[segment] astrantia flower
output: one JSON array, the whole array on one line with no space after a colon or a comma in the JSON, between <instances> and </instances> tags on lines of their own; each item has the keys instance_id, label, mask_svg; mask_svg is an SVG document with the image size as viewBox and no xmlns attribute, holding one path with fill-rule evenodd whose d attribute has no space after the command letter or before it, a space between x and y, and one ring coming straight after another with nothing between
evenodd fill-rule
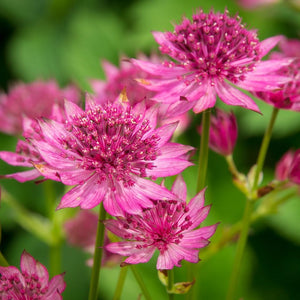
<instances>
[{"instance_id":1,"label":"astrantia flower","mask_svg":"<svg viewBox=\"0 0 300 300\"><path fill-rule=\"evenodd\" d=\"M59 208L80 206L85 209L93 208L102 201L107 212L113 215L123 215L123 211L130 213L138 213L144 208L153 206L151 199L169 198L173 195L166 189L147 179L144 177L163 177L177 174L192 164L186 160L185 155L192 147L168 142L176 127L174 123L155 129L156 121L156 107L146 110L143 102L132 107L127 103L116 102L103 105L97 105L88 97L85 111L69 101L65 101L67 120L64 124L51 120L40 120L40 126L45 140L31 140L47 164L35 164L36 168L46 177L55 171L59 180L68 185L77 185L62 198Z\"/></svg>"},{"instance_id":2,"label":"astrantia flower","mask_svg":"<svg viewBox=\"0 0 300 300\"><path fill-rule=\"evenodd\" d=\"M289 57L294 59L292 61L288 66L281 67L278 71L273 74L280 75L289 77L290 81L280 86L280 88L278 89L262 92L258 92L254 93L254 95L269 104L277 108L282 109L287 109L295 111L300 111L300 40L292 39L283 39L279 44L281 52L275 52L270 56L277 59Z\"/></svg>"},{"instance_id":3,"label":"astrantia flower","mask_svg":"<svg viewBox=\"0 0 300 300\"><path fill-rule=\"evenodd\" d=\"M105 60L102 64L107 80L92 80L91 84L94 91L94 98L97 103L102 104L108 102L106 101L114 102L116 98L120 95L125 98L131 105L135 105L140 102L144 101L147 108L149 108L155 105L157 108L157 123L160 125L178 121L179 123L174 134L178 134L184 130L188 126L190 119L186 112L192 107L191 104L186 101L182 101L172 104L166 104L160 103L160 104L150 99L155 98L156 92L148 90L137 82L137 78L141 81L155 77L143 71L138 67L131 63L129 59L123 58L120 63L120 67L118 68ZM145 56L139 55L139 59L146 60L153 63L159 63L162 59L153 55L149 58Z\"/></svg>"},{"instance_id":4,"label":"astrantia flower","mask_svg":"<svg viewBox=\"0 0 300 300\"><path fill-rule=\"evenodd\" d=\"M277 163L275 171L275 178L280 181L288 181L299 185L300 183L300 149L296 151L290 150L285 153L278 163Z\"/></svg>"},{"instance_id":5,"label":"astrantia flower","mask_svg":"<svg viewBox=\"0 0 300 300\"><path fill-rule=\"evenodd\" d=\"M238 132L237 128L237 124L235 116L233 112L228 113L220 109L216 109L216 115L211 115L211 121L209 135L209 147L214 151L222 155L227 156L232 154L236 141ZM201 135L201 125L198 129L198 131Z\"/></svg>"},{"instance_id":6,"label":"astrantia flower","mask_svg":"<svg viewBox=\"0 0 300 300\"><path fill-rule=\"evenodd\" d=\"M153 208L146 209L139 215L133 215L127 214L123 217L119 217L115 220L106 220L105 223L106 228L116 235L127 240L109 244L106 248L111 252L128 257L124 262L128 264L135 264L148 262L157 248L159 252L156 269L171 269L175 266L180 266L180 263L183 259L193 263L199 262L199 249L209 244L208 239L214 234L217 225L203 227L196 229L205 219L209 213L210 206L204 206L204 189L186 204L186 184L179 175L172 188L175 198L184 200L175 200L171 201L157 200Z\"/></svg>"},{"instance_id":7,"label":"astrantia flower","mask_svg":"<svg viewBox=\"0 0 300 300\"><path fill-rule=\"evenodd\" d=\"M33 167L33 164L39 165L43 164L44 165L48 164L44 160L31 142L31 140L45 140L41 130L38 122L34 119L30 119L23 115L23 139L18 140L16 147L15 152L7 151L0 151L0 159L11 165L15 166L26 167L26 171L21 171L14 173L0 176L7 178L12 178L20 182L24 182L28 181L33 180L41 176L41 173L37 169ZM59 104L55 103L52 108L52 113L48 112L48 116L52 119L58 122L64 122L66 119L63 108ZM48 171L48 178L56 180L57 178L55 172L51 175Z\"/></svg>"},{"instance_id":8,"label":"astrantia flower","mask_svg":"<svg viewBox=\"0 0 300 300\"><path fill-rule=\"evenodd\" d=\"M78 103L80 96L79 90L74 86L69 86L63 89L60 89L56 82L53 80L48 82L36 81L28 84L22 83L16 84L10 88L8 94L2 93L0 95L0 131L10 134L22 134L23 130L23 117L31 118L40 117L49 117L52 112L52 107L56 104L62 106L65 98L76 103Z\"/></svg>"},{"instance_id":9,"label":"astrantia flower","mask_svg":"<svg viewBox=\"0 0 300 300\"><path fill-rule=\"evenodd\" d=\"M65 288L65 283L63 279L63 275L56 275L49 281L49 275L46 267L37 261L25 251L22 252L20 265L21 271L14 266L4 267L0 267L0 298L3 300L56 300L63 299L61 295Z\"/></svg>"},{"instance_id":10,"label":"astrantia flower","mask_svg":"<svg viewBox=\"0 0 300 300\"><path fill-rule=\"evenodd\" d=\"M150 90L157 92L155 100L167 103L173 103L182 100L187 100L192 103L194 112L200 112L215 105L217 94L226 104L241 106L256 111L260 110L252 99L237 89L237 87L252 91L262 91L276 88L279 84L287 81L286 77L271 75L269 73L287 64L290 60L260 61L277 43L281 37L273 37L260 42L255 31L246 29L238 16L230 17L227 13L211 12L206 14L201 10L193 16L192 22L185 17L181 24L175 26L174 32L153 32L154 38L160 46L160 51L174 59L177 62L166 62L162 64L155 64L145 61L132 59L133 63L144 71L163 78L143 81L144 86Z\"/></svg>"},{"instance_id":11,"label":"astrantia flower","mask_svg":"<svg viewBox=\"0 0 300 300\"><path fill-rule=\"evenodd\" d=\"M66 237L67 241L70 245L78 247L91 254L95 253L94 252L96 239L97 226L99 221L98 217L96 213L90 210L80 210L74 218L70 219L65 222L64 227L66 233ZM102 259L101 261L103 266L109 267L121 263L122 257L116 254L112 253L105 249L105 245L111 242L110 241L105 231L104 242L104 246ZM92 266L93 264L93 260L92 258L87 261L87 265Z\"/></svg>"}]
</instances>

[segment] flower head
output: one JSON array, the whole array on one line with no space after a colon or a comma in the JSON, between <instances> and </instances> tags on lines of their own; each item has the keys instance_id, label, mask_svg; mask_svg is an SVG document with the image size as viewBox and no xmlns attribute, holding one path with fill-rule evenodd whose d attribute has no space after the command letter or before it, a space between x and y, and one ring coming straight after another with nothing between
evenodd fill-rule
<instances>
[{"instance_id":1,"label":"flower head","mask_svg":"<svg viewBox=\"0 0 300 300\"><path fill-rule=\"evenodd\" d=\"M46 165L34 165L45 177L53 175L53 170L57 175L57 179L68 185L77 185L62 198L59 208L80 206L85 209L93 208L102 201L107 212L113 215L123 215L123 211L130 213L138 213L144 208L153 206L151 199L157 199L161 197L169 199L173 195L167 190L144 177L163 177L177 174L192 164L186 160L185 155L192 147L168 142L176 127L175 123L156 128L156 111L154 107L147 110L142 102L133 107L126 103L115 102L102 105L97 105L88 97L85 111L73 103L65 101L67 120L64 124L51 120L40 120L40 126L45 140L32 140L33 144L45 161Z\"/></svg>"},{"instance_id":2,"label":"flower head","mask_svg":"<svg viewBox=\"0 0 300 300\"><path fill-rule=\"evenodd\" d=\"M180 199L168 201L160 200L155 201L154 207L145 210L139 215L135 215L127 214L123 217L119 217L115 220L106 220L105 223L106 228L116 235L127 240L109 244L106 248L111 252L128 257L124 262L128 264L135 264L148 262L157 248L159 252L156 269L171 269L175 266L179 266L182 259L196 264L199 260L198 254L200 248L205 247L209 243L208 239L214 234L217 225L203 227L196 229L204 220L207 216L210 208L209 206L204 206L204 190L198 194L187 204L185 200L186 196L186 184L179 175L172 188L175 198Z\"/></svg>"},{"instance_id":3,"label":"flower head","mask_svg":"<svg viewBox=\"0 0 300 300\"><path fill-rule=\"evenodd\" d=\"M22 134L23 130L23 117L31 118L42 117L49 117L51 114L53 105L63 106L63 102L65 98L78 104L80 97L79 90L74 86L68 86L64 89L60 89L56 82L54 80L46 82L37 81L27 84L23 83L19 83L12 86L7 94L3 93L0 94L0 131L10 134Z\"/></svg>"},{"instance_id":4,"label":"flower head","mask_svg":"<svg viewBox=\"0 0 300 300\"><path fill-rule=\"evenodd\" d=\"M187 100L193 104L193 110L197 113L214 106L217 94L222 101L230 105L238 105L256 111L260 110L252 99L237 89L232 85L249 90L260 91L275 88L282 82L286 82L287 78L280 76L268 76L269 72L279 69L283 65L287 64L288 60L279 60L275 62L260 60L270 49L274 47L281 37L273 37L260 42L254 30L247 30L239 17L230 17L228 13L211 12L206 14L201 10L193 16L192 22L185 17L181 24L175 26L174 32L153 32L154 38L160 46L160 51L174 59L176 62L166 62L160 65L133 59L133 63L150 74L163 76L159 79L148 80L143 84L147 88L157 92L155 100L169 103L173 103L182 100Z\"/></svg>"},{"instance_id":5,"label":"flower head","mask_svg":"<svg viewBox=\"0 0 300 300\"><path fill-rule=\"evenodd\" d=\"M15 300L29 300L34 299L39 300L56 300L63 299L61 295L65 288L65 283L63 279L63 275L56 275L49 281L49 275L46 267L37 261L29 254L25 251L22 252L20 265L21 271L14 266L4 267L0 267L0 298L4 300L14 299Z\"/></svg>"},{"instance_id":6,"label":"flower head","mask_svg":"<svg viewBox=\"0 0 300 300\"><path fill-rule=\"evenodd\" d=\"M216 109L216 115L211 115L211 120L209 136L209 147L214 151L222 155L226 156L232 154L236 141L238 132L236 119L233 112L228 113L220 109ZM198 130L201 135L201 125Z\"/></svg>"},{"instance_id":7,"label":"flower head","mask_svg":"<svg viewBox=\"0 0 300 300\"><path fill-rule=\"evenodd\" d=\"M281 68L273 74L278 75L287 76L291 80L279 87L281 88L268 91L260 92L255 92L254 95L269 104L277 108L282 109L287 109L295 111L300 111L300 40L292 39L283 39L279 44L281 52L274 52L271 57L277 58L277 59L289 57L293 59L290 64Z\"/></svg>"}]
</instances>

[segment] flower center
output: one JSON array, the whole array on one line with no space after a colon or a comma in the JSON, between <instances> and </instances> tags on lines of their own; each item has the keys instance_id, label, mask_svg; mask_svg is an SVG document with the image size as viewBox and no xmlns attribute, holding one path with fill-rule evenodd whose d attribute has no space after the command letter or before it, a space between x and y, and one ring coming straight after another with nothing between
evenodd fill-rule
<instances>
[{"instance_id":1,"label":"flower center","mask_svg":"<svg viewBox=\"0 0 300 300\"><path fill-rule=\"evenodd\" d=\"M24 299L28 297L35 300L43 299L44 295L47 291L48 287L41 288L41 283L40 285L39 278L34 274L30 275L26 274L23 274L25 285L21 282L19 277L15 273L9 276L1 275L0 273L0 295L6 296L5 300L6 299Z\"/></svg>"},{"instance_id":2,"label":"flower center","mask_svg":"<svg viewBox=\"0 0 300 300\"><path fill-rule=\"evenodd\" d=\"M67 122L65 124L67 130L72 134L63 141L66 151L64 155L73 157L69 150L81 156L81 160L80 167L86 170L94 171L98 174L100 183L104 180L116 181L122 181L125 186L129 186L134 184L132 177L132 173L142 177L146 177L146 169L154 168L151 161L156 159L158 151L157 146L158 137L154 134L149 134L151 129L149 125L149 120L142 120L142 116L133 114L129 108L125 109L108 104L104 107L98 106L88 110L80 115L73 115L71 123Z\"/></svg>"},{"instance_id":3,"label":"flower center","mask_svg":"<svg viewBox=\"0 0 300 300\"><path fill-rule=\"evenodd\" d=\"M127 238L143 242L143 245L137 245L136 248L145 248L150 246L154 246L162 253L168 249L168 245L172 243L178 244L183 236L182 232L186 230L193 224L190 220L190 216L187 214L189 210L186 203L174 200L169 201L154 201L154 207L149 209L144 209L142 217L140 216L129 215L127 216L123 227L137 232L137 234L128 234Z\"/></svg>"},{"instance_id":4,"label":"flower center","mask_svg":"<svg viewBox=\"0 0 300 300\"><path fill-rule=\"evenodd\" d=\"M161 45L160 50L180 62L183 67L187 70L187 75L179 79L184 80L187 85L191 84L190 72L193 76L192 81L200 83L204 80L216 78L223 79L227 79L234 83L245 79L244 74L252 70L256 62L260 59L259 54L259 41L255 32L246 30L239 17L231 18L226 10L225 14L211 12L207 15L201 10L199 13L194 15L192 23L189 19L184 19L182 23L176 26L173 33L167 32L166 37L172 44L172 48L165 44Z\"/></svg>"}]
</instances>

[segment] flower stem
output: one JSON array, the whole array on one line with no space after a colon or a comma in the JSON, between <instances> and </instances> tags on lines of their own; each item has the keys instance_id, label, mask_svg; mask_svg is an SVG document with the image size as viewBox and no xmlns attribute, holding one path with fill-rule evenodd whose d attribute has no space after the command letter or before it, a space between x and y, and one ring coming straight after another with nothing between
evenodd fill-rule
<instances>
[{"instance_id":1,"label":"flower stem","mask_svg":"<svg viewBox=\"0 0 300 300\"><path fill-rule=\"evenodd\" d=\"M174 282L174 270L172 269L170 270L168 270L168 284L167 289L169 293L168 292L169 298L169 300L173 300L174 298L174 294L169 292L172 291Z\"/></svg>"},{"instance_id":2,"label":"flower stem","mask_svg":"<svg viewBox=\"0 0 300 300\"><path fill-rule=\"evenodd\" d=\"M275 121L279 111L279 109L274 107L272 113L271 118L270 120L264 136L263 139L259 153L257 161L256 168L253 185L252 188L252 193L254 192L255 194L258 185L259 177L260 174L263 168L264 163L266 155L270 141Z\"/></svg>"},{"instance_id":3,"label":"flower stem","mask_svg":"<svg viewBox=\"0 0 300 300\"><path fill-rule=\"evenodd\" d=\"M197 193L205 187L207 169L208 161L208 147L209 139L210 117L210 108L202 113L202 129L200 143L200 150L198 164L198 170L197 189Z\"/></svg>"},{"instance_id":4,"label":"flower stem","mask_svg":"<svg viewBox=\"0 0 300 300\"><path fill-rule=\"evenodd\" d=\"M136 280L139 285L144 296L146 300L151 300L151 296L150 295L142 278L134 265L130 265L131 269Z\"/></svg>"},{"instance_id":5,"label":"flower stem","mask_svg":"<svg viewBox=\"0 0 300 300\"><path fill-rule=\"evenodd\" d=\"M58 220L55 212L56 200L56 196L54 184L51 180L46 180L43 184L46 202L46 206L47 212L48 217L51 222L52 230L52 234L56 236L61 237L60 230L61 226L58 224ZM61 273L62 251L62 239L58 238L56 242L50 246L50 268L49 272L51 277Z\"/></svg>"},{"instance_id":6,"label":"flower stem","mask_svg":"<svg viewBox=\"0 0 300 300\"><path fill-rule=\"evenodd\" d=\"M95 248L93 262L92 272L90 284L89 296L88 300L97 300L98 285L100 274L103 249L104 233L104 225L103 221L105 220L106 216L106 212L104 208L102 202L99 207L99 219L97 229Z\"/></svg>"},{"instance_id":7,"label":"flower stem","mask_svg":"<svg viewBox=\"0 0 300 300\"><path fill-rule=\"evenodd\" d=\"M125 280L127 274L128 268L127 266L123 266L125 267L121 267L120 270L119 276L115 292L113 299L114 300L119 300L121 297L122 292Z\"/></svg>"},{"instance_id":8,"label":"flower stem","mask_svg":"<svg viewBox=\"0 0 300 300\"><path fill-rule=\"evenodd\" d=\"M254 208L255 201L257 198L257 189L259 178L260 173L263 167L267 151L271 137L274 125L278 112L278 108L273 108L272 114L269 123L262 141L256 165L253 184L252 184L249 196L246 201L246 204L242 221L242 226L241 231L237 245L237 248L233 265L233 268L229 284L229 287L226 299L229 300L234 299L236 288L238 281L241 264L243 255L247 241L249 228L250 227L251 215Z\"/></svg>"}]
</instances>

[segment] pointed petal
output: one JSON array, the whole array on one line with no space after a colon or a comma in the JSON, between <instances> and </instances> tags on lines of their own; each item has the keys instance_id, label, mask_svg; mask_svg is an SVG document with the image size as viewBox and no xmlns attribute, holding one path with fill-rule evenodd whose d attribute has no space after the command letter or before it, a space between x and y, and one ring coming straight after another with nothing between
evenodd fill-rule
<instances>
[{"instance_id":1,"label":"pointed petal","mask_svg":"<svg viewBox=\"0 0 300 300\"><path fill-rule=\"evenodd\" d=\"M187 159L171 158L163 158L159 157L154 161L153 162L153 169L149 170L147 170L147 175L150 176L157 178L158 177L166 177L179 174L181 172L191 165L193 165L193 163L186 160Z\"/></svg>"},{"instance_id":2,"label":"pointed petal","mask_svg":"<svg viewBox=\"0 0 300 300\"><path fill-rule=\"evenodd\" d=\"M20 166L31 167L32 165L29 161L28 163L29 158L22 155L17 154L17 153L6 151L0 151L0 158L7 163L14 166Z\"/></svg>"},{"instance_id":3,"label":"pointed petal","mask_svg":"<svg viewBox=\"0 0 300 300\"><path fill-rule=\"evenodd\" d=\"M103 205L105 209L110 215L115 216L124 216L124 212L118 203L115 198L115 192L110 189L109 188L106 192L105 197L104 195Z\"/></svg>"},{"instance_id":4,"label":"pointed petal","mask_svg":"<svg viewBox=\"0 0 300 300\"><path fill-rule=\"evenodd\" d=\"M195 113L199 113L205 110L214 106L216 101L216 93L214 87L211 86L210 83L206 82L208 83L203 83L203 85L206 84L206 89L207 87L205 94L202 96L200 98L196 103L193 109L193 110Z\"/></svg>"},{"instance_id":5,"label":"pointed petal","mask_svg":"<svg viewBox=\"0 0 300 300\"><path fill-rule=\"evenodd\" d=\"M157 135L159 138L157 145L158 148L162 147L164 144L170 140L175 130L178 125L178 122L176 122L172 123L166 124L158 128L151 133Z\"/></svg>"},{"instance_id":6,"label":"pointed petal","mask_svg":"<svg viewBox=\"0 0 300 300\"><path fill-rule=\"evenodd\" d=\"M104 181L99 185L97 175L93 176L82 185L78 185L73 188L63 196L61 201L57 209L68 207L77 207L79 206L84 209L90 209L98 205L103 199L105 195L106 191L106 185Z\"/></svg>"},{"instance_id":7,"label":"pointed petal","mask_svg":"<svg viewBox=\"0 0 300 300\"><path fill-rule=\"evenodd\" d=\"M48 290L45 296L52 300L53 299L62 299L61 295L59 298L59 294L60 294L65 290L66 284L64 281L64 274L60 274L53 277L50 282L48 288ZM58 298L53 298L56 297Z\"/></svg>"},{"instance_id":8,"label":"pointed petal","mask_svg":"<svg viewBox=\"0 0 300 300\"><path fill-rule=\"evenodd\" d=\"M64 104L66 116L68 121L72 122L73 121L72 117L75 115L80 115L84 112L79 106L74 103L70 101L65 100Z\"/></svg>"},{"instance_id":9,"label":"pointed petal","mask_svg":"<svg viewBox=\"0 0 300 300\"><path fill-rule=\"evenodd\" d=\"M226 83L222 83L218 82L215 87L218 95L222 101L229 105L235 105L240 106L257 112L261 112L260 111L258 107L252 98L243 93L237 89Z\"/></svg>"},{"instance_id":10,"label":"pointed petal","mask_svg":"<svg viewBox=\"0 0 300 300\"><path fill-rule=\"evenodd\" d=\"M160 152L159 159L166 158L173 158L178 157L186 153L195 149L194 147L186 145L174 143L167 143L160 148Z\"/></svg>"},{"instance_id":11,"label":"pointed petal","mask_svg":"<svg viewBox=\"0 0 300 300\"><path fill-rule=\"evenodd\" d=\"M155 247L146 247L148 248L144 248L140 249L140 251L135 253L131 255L126 259L125 260L126 263L133 264L145 263L149 261L153 255L155 250Z\"/></svg>"},{"instance_id":12,"label":"pointed petal","mask_svg":"<svg viewBox=\"0 0 300 300\"><path fill-rule=\"evenodd\" d=\"M260 42L260 46L261 54L260 52L261 57L265 56L269 51L275 47L278 43L280 41L284 38L282 35L277 35L279 36L274 36L266 39Z\"/></svg>"},{"instance_id":13,"label":"pointed petal","mask_svg":"<svg viewBox=\"0 0 300 300\"><path fill-rule=\"evenodd\" d=\"M174 182L173 183L171 190L174 194L178 196L178 198L184 201L186 200L187 192L187 187L185 182L181 174L179 174L176 178Z\"/></svg>"},{"instance_id":14,"label":"pointed petal","mask_svg":"<svg viewBox=\"0 0 300 300\"><path fill-rule=\"evenodd\" d=\"M42 175L38 170L34 169L30 170L21 172L14 173L12 174L4 175L5 178L12 178L22 183L25 182L33 180L37 178Z\"/></svg>"}]
</instances>

